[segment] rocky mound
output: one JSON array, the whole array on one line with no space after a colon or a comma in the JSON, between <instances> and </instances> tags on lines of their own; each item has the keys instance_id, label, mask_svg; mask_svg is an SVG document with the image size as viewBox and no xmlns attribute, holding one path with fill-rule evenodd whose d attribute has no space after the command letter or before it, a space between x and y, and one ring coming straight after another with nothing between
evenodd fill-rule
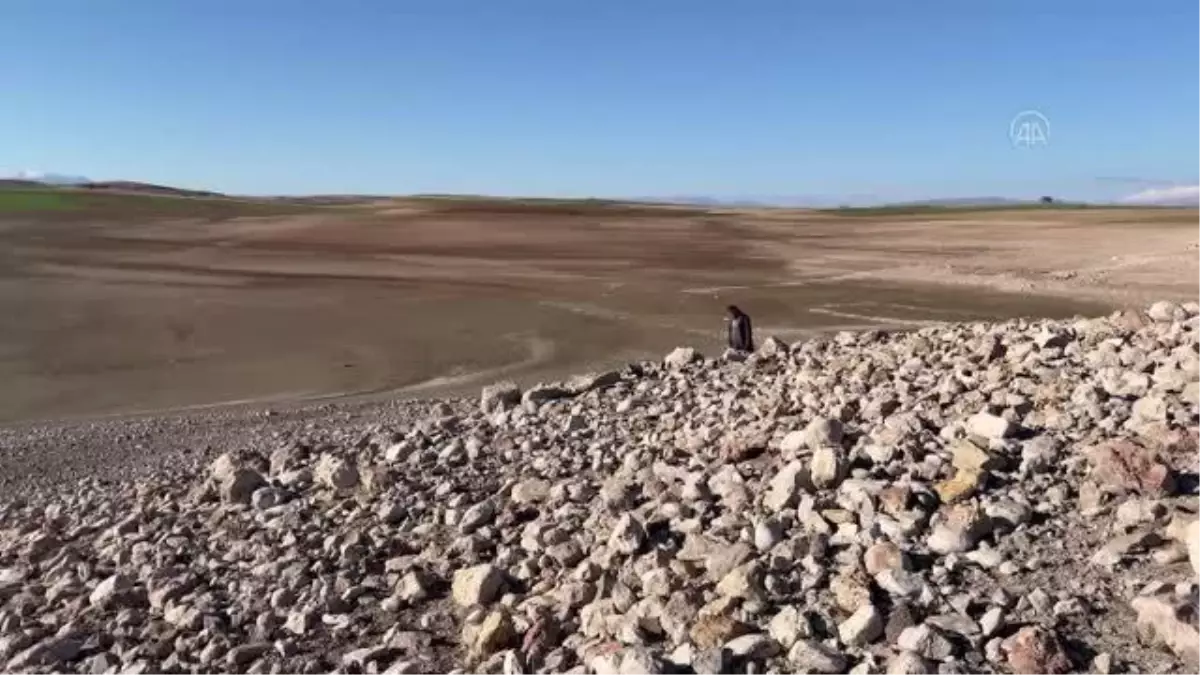
<instances>
[{"instance_id":1,"label":"rocky mound","mask_svg":"<svg viewBox=\"0 0 1200 675\"><path fill-rule=\"evenodd\" d=\"M1198 307L1158 303L1146 313L1127 312L1100 319L941 326L904 334L847 333L789 346L771 339L750 358L705 359L679 348L663 361L522 392L513 385L488 386L472 410L443 405L417 424L353 436L334 427L282 430L277 444L113 486L85 480L71 494L7 503L0 512L0 661L6 671L141 672L427 672L431 671L648 673L665 672L1194 672L1197 667L1197 433Z\"/></svg>"}]
</instances>

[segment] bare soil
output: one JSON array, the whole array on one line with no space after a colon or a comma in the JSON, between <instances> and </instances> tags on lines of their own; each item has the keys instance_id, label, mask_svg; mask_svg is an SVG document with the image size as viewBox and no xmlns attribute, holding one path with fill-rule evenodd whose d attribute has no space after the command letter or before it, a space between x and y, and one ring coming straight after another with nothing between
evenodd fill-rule
<instances>
[{"instance_id":1,"label":"bare soil","mask_svg":"<svg viewBox=\"0 0 1200 675\"><path fill-rule=\"evenodd\" d=\"M1198 297L1196 210L1094 209L849 217L835 213L779 210L723 210L553 203L535 204L422 200L380 200L364 206L314 208L304 213L242 217L227 209L194 217L180 207L161 213L0 214L0 422L136 413L245 401L283 403L344 396L457 394L502 377L528 382L662 354L680 343L718 350L724 305L735 302L754 317L757 334L796 339L815 331L877 326L899 328L937 321L1103 313L1116 306Z\"/></svg>"}]
</instances>

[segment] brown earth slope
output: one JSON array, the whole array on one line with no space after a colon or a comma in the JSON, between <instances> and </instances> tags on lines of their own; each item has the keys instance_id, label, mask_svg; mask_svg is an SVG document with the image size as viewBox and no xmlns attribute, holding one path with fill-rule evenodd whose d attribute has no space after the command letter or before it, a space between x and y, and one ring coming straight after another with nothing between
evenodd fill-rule
<instances>
[{"instance_id":1,"label":"brown earth slope","mask_svg":"<svg viewBox=\"0 0 1200 675\"><path fill-rule=\"evenodd\" d=\"M350 206L312 206L183 199L189 206L124 207L111 201L104 208L0 213L0 417L8 420L140 411L248 400L291 400L366 392L442 393L503 376L529 381L661 353L680 343L717 349L724 305L734 301L753 315L758 332L794 339L813 331L874 325L902 327L933 321L1102 312L1115 305L1197 296L1196 211L1119 209L946 212L850 217L842 213L777 210L716 210L591 202L428 199L384 199Z\"/></svg>"}]
</instances>

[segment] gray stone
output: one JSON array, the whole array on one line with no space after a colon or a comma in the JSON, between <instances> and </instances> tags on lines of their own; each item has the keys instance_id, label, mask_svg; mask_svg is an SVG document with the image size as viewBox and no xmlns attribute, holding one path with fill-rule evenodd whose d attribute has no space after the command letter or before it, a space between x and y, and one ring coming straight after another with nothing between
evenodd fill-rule
<instances>
[{"instance_id":1,"label":"gray stone","mask_svg":"<svg viewBox=\"0 0 1200 675\"><path fill-rule=\"evenodd\" d=\"M608 545L614 551L627 555L635 554L642 546L646 536L644 528L640 522L629 514L624 514L617 521L610 534Z\"/></svg>"},{"instance_id":2,"label":"gray stone","mask_svg":"<svg viewBox=\"0 0 1200 675\"><path fill-rule=\"evenodd\" d=\"M8 662L5 669L10 672L35 667L54 667L74 660L80 655L83 645L80 640L72 637L56 637L44 639L12 657Z\"/></svg>"},{"instance_id":3,"label":"gray stone","mask_svg":"<svg viewBox=\"0 0 1200 675\"><path fill-rule=\"evenodd\" d=\"M896 646L900 649L918 654L924 658L942 662L954 654L953 644L936 629L926 625L908 627L899 635Z\"/></svg>"},{"instance_id":4,"label":"gray stone","mask_svg":"<svg viewBox=\"0 0 1200 675\"><path fill-rule=\"evenodd\" d=\"M459 531L465 534L468 534L491 522L495 516L496 512L495 506L491 500L485 500L470 507L463 515L459 523Z\"/></svg>"},{"instance_id":5,"label":"gray stone","mask_svg":"<svg viewBox=\"0 0 1200 675\"><path fill-rule=\"evenodd\" d=\"M777 641L768 635L761 633L753 633L736 637L725 644L725 648L729 650L735 658L746 660L766 660L781 652L781 646Z\"/></svg>"},{"instance_id":6,"label":"gray stone","mask_svg":"<svg viewBox=\"0 0 1200 675\"><path fill-rule=\"evenodd\" d=\"M262 475L253 469L238 467L231 470L220 483L220 493L223 500L227 502L250 504L254 493L266 483Z\"/></svg>"},{"instance_id":7,"label":"gray stone","mask_svg":"<svg viewBox=\"0 0 1200 675\"><path fill-rule=\"evenodd\" d=\"M846 672L847 658L839 652L815 640L805 638L796 641L789 651L787 657L789 662L796 672L831 674Z\"/></svg>"},{"instance_id":8,"label":"gray stone","mask_svg":"<svg viewBox=\"0 0 1200 675\"><path fill-rule=\"evenodd\" d=\"M833 418L814 418L803 430L805 446L810 449L816 449L826 447L840 447L844 436L844 430L841 421Z\"/></svg>"},{"instance_id":9,"label":"gray stone","mask_svg":"<svg viewBox=\"0 0 1200 675\"><path fill-rule=\"evenodd\" d=\"M890 658L887 664L886 673L889 675L922 675L933 672L932 666L924 659L919 655L911 652L901 651Z\"/></svg>"}]
</instances>

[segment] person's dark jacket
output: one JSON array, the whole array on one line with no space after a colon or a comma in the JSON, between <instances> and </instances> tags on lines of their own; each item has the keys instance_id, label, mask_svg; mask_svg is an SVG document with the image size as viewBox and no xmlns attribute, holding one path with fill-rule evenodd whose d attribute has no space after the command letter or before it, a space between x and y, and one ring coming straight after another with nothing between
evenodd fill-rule
<instances>
[{"instance_id":1,"label":"person's dark jacket","mask_svg":"<svg viewBox=\"0 0 1200 675\"><path fill-rule=\"evenodd\" d=\"M753 342L751 321L749 316L740 312L730 319L728 326L728 339L730 348L736 350L746 352L750 352L754 351L754 342Z\"/></svg>"}]
</instances>

